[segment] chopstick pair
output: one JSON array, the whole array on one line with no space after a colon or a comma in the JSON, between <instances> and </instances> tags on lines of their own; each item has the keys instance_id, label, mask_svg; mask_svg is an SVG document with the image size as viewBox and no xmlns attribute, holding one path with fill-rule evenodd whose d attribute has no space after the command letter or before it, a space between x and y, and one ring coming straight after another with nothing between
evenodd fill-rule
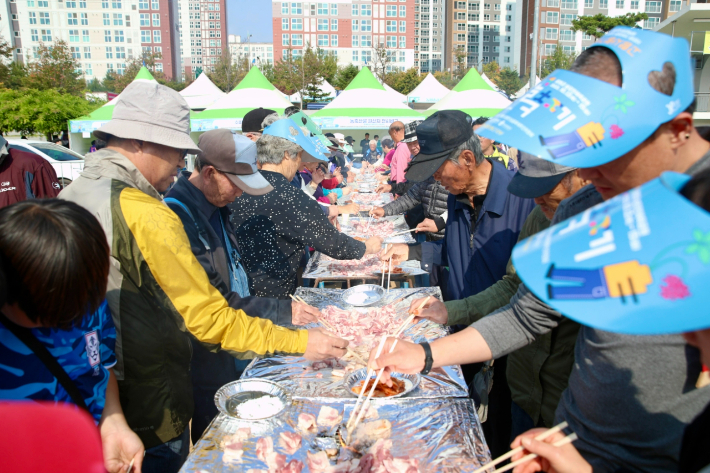
<instances>
[{"instance_id":1,"label":"chopstick pair","mask_svg":"<svg viewBox=\"0 0 710 473\"><path fill-rule=\"evenodd\" d=\"M359 362L365 366L367 366L367 363L362 357L349 347L346 347L346 351L354 358ZM322 317L318 317L318 320L324 327L332 332L337 333L336 328ZM303 303L307 304L303 299L297 296L291 295L290 296L294 301Z\"/></svg>"},{"instance_id":2,"label":"chopstick pair","mask_svg":"<svg viewBox=\"0 0 710 473\"><path fill-rule=\"evenodd\" d=\"M387 236L387 239L404 234L417 231L417 228L413 228L415 229L411 229L404 231L398 232Z\"/></svg>"},{"instance_id":3,"label":"chopstick pair","mask_svg":"<svg viewBox=\"0 0 710 473\"><path fill-rule=\"evenodd\" d=\"M484 465L477 469L472 473L481 473L493 466L523 451L524 447L520 446ZM501 473L509 470L521 464L536 458L539 455L531 453L523 457L522 458L496 470L492 473ZM561 431L568 426L568 422L563 422L541 433L535 437L535 440L541 441L556 433ZM552 444L553 446L558 447L572 442L577 439L577 435L573 433Z\"/></svg>"}]
</instances>

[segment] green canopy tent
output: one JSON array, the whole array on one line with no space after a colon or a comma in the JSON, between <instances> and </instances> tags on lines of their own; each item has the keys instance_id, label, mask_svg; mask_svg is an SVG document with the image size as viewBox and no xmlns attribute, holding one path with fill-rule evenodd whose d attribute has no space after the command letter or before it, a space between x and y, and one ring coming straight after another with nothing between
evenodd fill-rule
<instances>
[{"instance_id":1,"label":"green canopy tent","mask_svg":"<svg viewBox=\"0 0 710 473\"><path fill-rule=\"evenodd\" d=\"M500 93L494 90L476 70L472 67L469 71L453 89L439 101L422 113L428 116L439 110L459 110L465 112L474 119L481 117L492 117L512 103Z\"/></svg>"}]
</instances>

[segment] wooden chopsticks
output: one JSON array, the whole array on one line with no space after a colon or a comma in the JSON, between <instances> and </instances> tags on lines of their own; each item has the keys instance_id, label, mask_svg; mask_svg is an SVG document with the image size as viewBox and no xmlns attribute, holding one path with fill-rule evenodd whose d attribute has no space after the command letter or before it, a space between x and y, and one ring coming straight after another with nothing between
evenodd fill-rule
<instances>
[{"instance_id":1,"label":"wooden chopsticks","mask_svg":"<svg viewBox=\"0 0 710 473\"><path fill-rule=\"evenodd\" d=\"M537 457L537 454L532 453L522 457L522 458L496 470L492 473L502 473L511 469L512 469L521 464L529 461ZM572 433L552 444L553 446L558 447L570 443L574 441L578 438L576 434Z\"/></svg>"},{"instance_id":2,"label":"wooden chopsticks","mask_svg":"<svg viewBox=\"0 0 710 473\"><path fill-rule=\"evenodd\" d=\"M482 466L472 473L481 473L493 466L519 453L525 449L521 446L516 448L505 454ZM565 429L569 424L566 422L562 422L556 426L545 431L536 436L535 440L541 441L550 436ZM538 456L535 454L530 454L510 464L495 471L494 473L499 473L515 467L519 464L524 463ZM556 444L573 436L575 438L564 442L568 443L576 439L576 434L572 434L552 445L559 446L565 443Z\"/></svg>"},{"instance_id":3,"label":"wooden chopsticks","mask_svg":"<svg viewBox=\"0 0 710 473\"><path fill-rule=\"evenodd\" d=\"M404 234L417 231L417 228L413 228L415 229L411 229L404 231L398 232L387 236L386 239L387 239Z\"/></svg>"}]
</instances>

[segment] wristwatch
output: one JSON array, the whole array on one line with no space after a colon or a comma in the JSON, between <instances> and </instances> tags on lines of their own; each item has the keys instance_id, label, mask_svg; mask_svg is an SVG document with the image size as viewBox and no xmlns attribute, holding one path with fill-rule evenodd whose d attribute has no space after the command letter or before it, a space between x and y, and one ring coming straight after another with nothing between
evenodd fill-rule
<instances>
[{"instance_id":1,"label":"wristwatch","mask_svg":"<svg viewBox=\"0 0 710 473\"><path fill-rule=\"evenodd\" d=\"M422 375L428 375L431 370L433 365L433 361L432 352L430 345L426 342L419 343L423 347L425 354L425 365L423 369L420 373Z\"/></svg>"}]
</instances>

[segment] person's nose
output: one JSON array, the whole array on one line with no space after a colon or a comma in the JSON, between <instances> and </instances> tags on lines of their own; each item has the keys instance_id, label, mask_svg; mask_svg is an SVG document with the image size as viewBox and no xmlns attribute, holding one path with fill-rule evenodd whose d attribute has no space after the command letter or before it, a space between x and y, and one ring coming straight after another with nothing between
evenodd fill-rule
<instances>
[{"instance_id":1,"label":"person's nose","mask_svg":"<svg viewBox=\"0 0 710 473\"><path fill-rule=\"evenodd\" d=\"M545 202L543 198L541 197L536 197L533 199L536 204L540 206L544 205Z\"/></svg>"},{"instance_id":2,"label":"person's nose","mask_svg":"<svg viewBox=\"0 0 710 473\"><path fill-rule=\"evenodd\" d=\"M600 174L596 167L592 167L590 168L579 168L578 170L578 174L581 179L586 181L590 181L595 178L599 177Z\"/></svg>"}]
</instances>

